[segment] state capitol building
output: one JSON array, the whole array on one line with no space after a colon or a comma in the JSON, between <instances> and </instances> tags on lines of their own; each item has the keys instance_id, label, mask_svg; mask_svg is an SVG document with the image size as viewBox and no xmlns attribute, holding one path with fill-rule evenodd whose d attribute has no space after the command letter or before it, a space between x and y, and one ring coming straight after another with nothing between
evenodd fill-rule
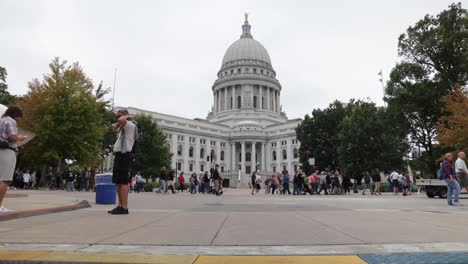
<instances>
[{"instance_id":1,"label":"state capitol building","mask_svg":"<svg viewBox=\"0 0 468 264\"><path fill-rule=\"evenodd\" d=\"M132 107L127 108L130 114L134 115L142 113L152 116L165 134L167 142L173 155L171 166L179 172L183 171L186 178L190 176L192 172L207 171L215 164L219 164L222 178L229 179L230 187L237 187L246 186L249 180L249 176L255 168L263 176L267 176L287 170L291 173L298 169L300 164L298 152L300 144L296 138L295 128L301 123L301 119L288 119L281 106L281 96L282 86L276 78L276 73L273 68L269 54L262 44L254 39L251 33L251 27L246 16L240 39L234 42L227 50L223 58L221 67L217 74L217 79L212 86L213 96L213 106L206 119L189 119L145 110ZM111 170L113 157L109 156L104 163L104 168Z\"/></svg>"}]
</instances>

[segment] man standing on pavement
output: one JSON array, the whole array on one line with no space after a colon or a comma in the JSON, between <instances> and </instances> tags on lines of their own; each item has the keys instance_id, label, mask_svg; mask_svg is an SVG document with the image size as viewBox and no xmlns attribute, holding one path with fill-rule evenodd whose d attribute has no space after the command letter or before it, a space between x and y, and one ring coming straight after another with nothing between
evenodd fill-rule
<instances>
[{"instance_id":1,"label":"man standing on pavement","mask_svg":"<svg viewBox=\"0 0 468 264\"><path fill-rule=\"evenodd\" d=\"M444 180L447 184L447 197L448 205L451 206L459 206L459 196L460 186L456 178L455 174L455 170L452 164L453 158L453 154L451 153L447 153L446 155L445 153L445 158L442 167L442 176Z\"/></svg>"},{"instance_id":2,"label":"man standing on pavement","mask_svg":"<svg viewBox=\"0 0 468 264\"><path fill-rule=\"evenodd\" d=\"M467 182L468 170L465 161L465 157L466 157L464 152L459 152L458 154L458 158L455 163L455 168L456 176L462 188L463 186L468 193L468 180Z\"/></svg>"},{"instance_id":3,"label":"man standing on pavement","mask_svg":"<svg viewBox=\"0 0 468 264\"><path fill-rule=\"evenodd\" d=\"M374 192L377 196L377 194L381 195L380 187L381 181L381 176L378 170L375 170L374 174L372 175L372 179L374 183Z\"/></svg>"},{"instance_id":4,"label":"man standing on pavement","mask_svg":"<svg viewBox=\"0 0 468 264\"><path fill-rule=\"evenodd\" d=\"M117 215L128 214L128 198L130 178L129 171L130 173L130 165L133 159L132 150L135 142L138 136L138 129L135 123L132 122L127 110L123 109L117 111L117 121L112 130L119 135L113 149L114 154L113 181L117 186L117 190L119 205L112 210L108 211L108 213Z\"/></svg>"},{"instance_id":5,"label":"man standing on pavement","mask_svg":"<svg viewBox=\"0 0 468 264\"><path fill-rule=\"evenodd\" d=\"M213 173L212 178L213 176L214 191L217 196L220 195L220 185L222 181L222 179L219 173L219 166L217 163L214 170L213 169Z\"/></svg>"}]
</instances>

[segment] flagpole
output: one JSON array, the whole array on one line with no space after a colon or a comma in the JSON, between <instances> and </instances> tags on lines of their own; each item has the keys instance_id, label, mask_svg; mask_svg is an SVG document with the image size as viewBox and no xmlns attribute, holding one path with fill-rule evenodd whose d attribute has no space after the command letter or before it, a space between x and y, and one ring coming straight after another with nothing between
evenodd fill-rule
<instances>
[{"instance_id":1,"label":"flagpole","mask_svg":"<svg viewBox=\"0 0 468 264\"><path fill-rule=\"evenodd\" d=\"M380 80L381 86L382 84L383 97L382 99L386 98L385 97L385 87L383 79L383 75L382 70L381 68L380 71L378 74L380 77L379 82ZM383 102L384 100L384 105L386 108L386 103L384 99Z\"/></svg>"}]
</instances>

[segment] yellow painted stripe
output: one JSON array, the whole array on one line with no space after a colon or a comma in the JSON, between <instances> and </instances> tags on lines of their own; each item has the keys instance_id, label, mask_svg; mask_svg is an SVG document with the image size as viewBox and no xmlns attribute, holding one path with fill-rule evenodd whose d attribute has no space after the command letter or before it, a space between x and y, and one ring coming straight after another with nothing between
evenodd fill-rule
<instances>
[{"instance_id":1,"label":"yellow painted stripe","mask_svg":"<svg viewBox=\"0 0 468 264\"><path fill-rule=\"evenodd\" d=\"M135 253L97 253L75 252L59 252L37 251L0 251L0 260L21 261L46 261L69 262L106 263L142 263L193 264L235 264L239 263L246 264L367 264L362 259L355 255L319 256L205 256L187 255L159 255Z\"/></svg>"},{"instance_id":2,"label":"yellow painted stripe","mask_svg":"<svg viewBox=\"0 0 468 264\"><path fill-rule=\"evenodd\" d=\"M17 260L30 260L36 257L38 257L49 254L49 252L43 251L0 251L0 260L10 261Z\"/></svg>"},{"instance_id":3,"label":"yellow painted stripe","mask_svg":"<svg viewBox=\"0 0 468 264\"><path fill-rule=\"evenodd\" d=\"M74 252L52 252L45 256L41 256L33 259L35 260L44 261L83 262L94 263L152 263L183 264L192 264L197 257L193 255L161 255L125 253L118 254L110 253L96 253Z\"/></svg>"},{"instance_id":4,"label":"yellow painted stripe","mask_svg":"<svg viewBox=\"0 0 468 264\"><path fill-rule=\"evenodd\" d=\"M249 264L365 264L367 263L357 256L351 255L347 256L341 255L343 256L200 256L194 264L232 264L236 263Z\"/></svg>"}]
</instances>

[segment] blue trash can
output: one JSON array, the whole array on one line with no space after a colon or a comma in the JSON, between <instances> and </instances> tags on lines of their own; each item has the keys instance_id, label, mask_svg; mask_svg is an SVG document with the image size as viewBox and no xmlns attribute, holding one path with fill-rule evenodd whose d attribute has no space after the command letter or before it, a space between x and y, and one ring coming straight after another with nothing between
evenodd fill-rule
<instances>
[{"instance_id":1,"label":"blue trash can","mask_svg":"<svg viewBox=\"0 0 468 264\"><path fill-rule=\"evenodd\" d=\"M112 173L105 173L101 174L97 174L95 177L96 195L96 204L115 204L116 202L116 185L112 183Z\"/></svg>"},{"instance_id":2,"label":"blue trash can","mask_svg":"<svg viewBox=\"0 0 468 264\"><path fill-rule=\"evenodd\" d=\"M96 185L96 204L115 204L116 202L116 188L115 184L111 183L109 184L102 184Z\"/></svg>"}]
</instances>

